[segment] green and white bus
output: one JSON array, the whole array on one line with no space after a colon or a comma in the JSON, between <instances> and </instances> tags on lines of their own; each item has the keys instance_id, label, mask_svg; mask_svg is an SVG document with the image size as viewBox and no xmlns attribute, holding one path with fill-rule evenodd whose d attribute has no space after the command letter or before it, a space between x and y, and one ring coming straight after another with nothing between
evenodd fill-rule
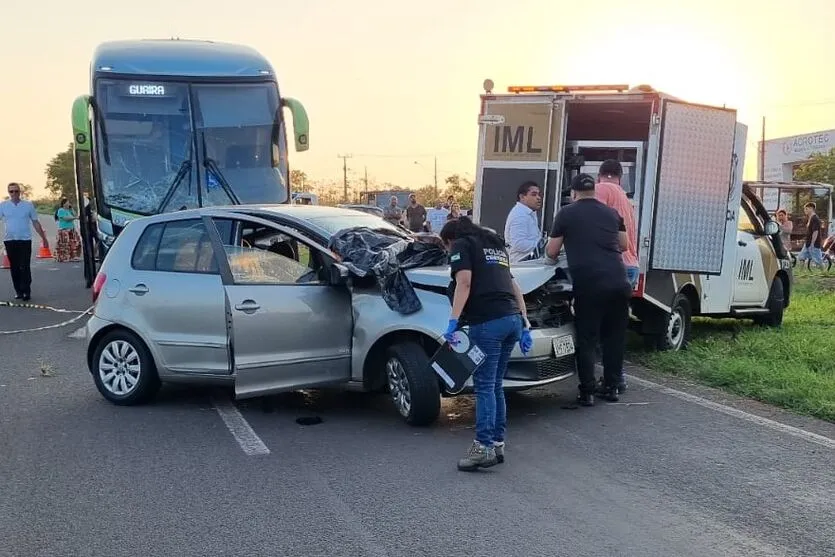
<instances>
[{"instance_id":1,"label":"green and white bus","mask_svg":"<svg viewBox=\"0 0 835 557\"><path fill-rule=\"evenodd\" d=\"M90 71L90 93L77 98L72 107L78 207L85 210L80 226L84 245L84 275L89 289L97 271L95 251L100 261L125 225L132 219L160 213L207 206L258 203L290 203L288 149L283 108L288 108L292 116L296 152L309 148L309 121L301 102L281 95L274 69L264 57L250 47L218 42L171 39L104 42L95 50Z\"/></svg>"}]
</instances>

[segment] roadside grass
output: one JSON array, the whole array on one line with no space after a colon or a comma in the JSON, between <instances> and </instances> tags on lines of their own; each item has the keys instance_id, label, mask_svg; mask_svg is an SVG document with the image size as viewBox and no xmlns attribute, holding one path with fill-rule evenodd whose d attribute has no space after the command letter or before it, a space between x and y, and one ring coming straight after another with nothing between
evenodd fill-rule
<instances>
[{"instance_id":1,"label":"roadside grass","mask_svg":"<svg viewBox=\"0 0 835 557\"><path fill-rule=\"evenodd\" d=\"M835 422L835 300L835 273L826 274L819 271L806 271L795 268L795 284L790 306L786 311L782 327L778 329L760 327L748 321L695 319L689 348L678 352L650 352L642 350L636 337L630 337L629 359L652 370L701 381L708 385L804 414Z\"/></svg>"}]
</instances>

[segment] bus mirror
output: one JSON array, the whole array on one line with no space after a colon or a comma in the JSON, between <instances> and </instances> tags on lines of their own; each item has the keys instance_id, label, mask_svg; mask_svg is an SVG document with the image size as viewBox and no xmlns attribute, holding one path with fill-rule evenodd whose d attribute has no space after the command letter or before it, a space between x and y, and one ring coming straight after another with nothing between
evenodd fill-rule
<instances>
[{"instance_id":1,"label":"bus mirror","mask_svg":"<svg viewBox=\"0 0 835 557\"><path fill-rule=\"evenodd\" d=\"M76 151L85 151L89 152L91 149L91 128L89 115L90 95L81 95L74 100L72 107L72 123L74 138L74 146Z\"/></svg>"},{"instance_id":2,"label":"bus mirror","mask_svg":"<svg viewBox=\"0 0 835 557\"><path fill-rule=\"evenodd\" d=\"M780 231L780 227L778 223L772 220L765 223L765 234L768 236L777 235Z\"/></svg>"},{"instance_id":3,"label":"bus mirror","mask_svg":"<svg viewBox=\"0 0 835 557\"><path fill-rule=\"evenodd\" d=\"M294 132L295 146L297 152L307 151L309 147L309 122L307 113L302 103L295 99L287 97L282 98L282 106L289 108L292 115Z\"/></svg>"}]
</instances>

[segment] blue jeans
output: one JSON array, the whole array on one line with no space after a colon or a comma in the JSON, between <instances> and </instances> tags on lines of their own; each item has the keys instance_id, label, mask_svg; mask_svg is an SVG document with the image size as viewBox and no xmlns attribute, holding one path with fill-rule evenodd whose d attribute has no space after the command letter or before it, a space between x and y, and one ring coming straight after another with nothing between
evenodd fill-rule
<instances>
[{"instance_id":1,"label":"blue jeans","mask_svg":"<svg viewBox=\"0 0 835 557\"><path fill-rule=\"evenodd\" d=\"M822 267L823 265L822 253L822 249L812 246L806 246L805 244L798 256L798 260L803 261L810 260L815 263Z\"/></svg>"},{"instance_id":2,"label":"blue jeans","mask_svg":"<svg viewBox=\"0 0 835 557\"><path fill-rule=\"evenodd\" d=\"M506 409L503 382L510 356L515 344L519 341L523 328L521 314L515 314L470 326L469 335L471 341L480 348L485 355L485 360L472 376L476 401L476 441L488 447L493 443L503 442L506 428Z\"/></svg>"},{"instance_id":3,"label":"blue jeans","mask_svg":"<svg viewBox=\"0 0 835 557\"><path fill-rule=\"evenodd\" d=\"M627 266L626 268L627 278L633 290L634 290L637 284L639 278L640 270L638 267Z\"/></svg>"}]
</instances>

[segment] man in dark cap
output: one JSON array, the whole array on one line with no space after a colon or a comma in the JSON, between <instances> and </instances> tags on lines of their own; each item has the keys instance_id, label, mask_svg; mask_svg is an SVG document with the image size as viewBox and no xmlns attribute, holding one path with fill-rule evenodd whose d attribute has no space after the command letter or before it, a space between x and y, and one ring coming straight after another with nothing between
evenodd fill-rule
<instances>
[{"instance_id":1,"label":"man in dark cap","mask_svg":"<svg viewBox=\"0 0 835 557\"><path fill-rule=\"evenodd\" d=\"M580 383L578 402L585 406L593 406L595 394L609 401L618 401L618 385L622 369L632 287L628 281L622 253L629 246L624 222L618 212L595 199L595 179L587 174L580 174L572 179L571 186L574 202L562 208L556 215L546 249L549 258L556 259L564 245L573 286L575 319L577 368ZM596 388L595 379L596 351L599 340L601 346L604 371L603 384Z\"/></svg>"}]
</instances>

